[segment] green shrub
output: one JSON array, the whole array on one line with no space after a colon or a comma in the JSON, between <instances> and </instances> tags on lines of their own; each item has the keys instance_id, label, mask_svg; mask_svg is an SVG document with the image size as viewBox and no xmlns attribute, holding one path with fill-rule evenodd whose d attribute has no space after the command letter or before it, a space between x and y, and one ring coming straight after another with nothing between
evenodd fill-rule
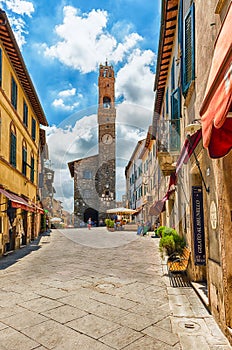
<instances>
[{"instance_id":1,"label":"green shrub","mask_svg":"<svg viewBox=\"0 0 232 350\"><path fill-rule=\"evenodd\" d=\"M159 244L159 248L162 255L162 257L164 253L169 256L175 252L182 253L183 249L186 245L185 239L179 235L177 231L175 229L164 226L163 226L161 230L162 234Z\"/></svg>"},{"instance_id":2,"label":"green shrub","mask_svg":"<svg viewBox=\"0 0 232 350\"><path fill-rule=\"evenodd\" d=\"M105 219L105 223L107 227L112 228L114 228L114 221L110 219Z\"/></svg>"}]
</instances>

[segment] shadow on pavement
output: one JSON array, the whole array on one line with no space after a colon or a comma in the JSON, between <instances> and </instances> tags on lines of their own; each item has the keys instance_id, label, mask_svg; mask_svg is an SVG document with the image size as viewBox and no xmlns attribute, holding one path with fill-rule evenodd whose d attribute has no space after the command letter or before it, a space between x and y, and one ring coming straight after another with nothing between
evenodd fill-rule
<instances>
[{"instance_id":1,"label":"shadow on pavement","mask_svg":"<svg viewBox=\"0 0 232 350\"><path fill-rule=\"evenodd\" d=\"M42 237L46 236L50 236L50 232L44 232L43 234L39 235L39 237L34 240L29 244L19 249L15 250L11 253L6 256L1 257L0 260L0 270L3 270L9 267L19 261L19 260L32 252L37 250L41 248L41 247L39 244Z\"/></svg>"}]
</instances>

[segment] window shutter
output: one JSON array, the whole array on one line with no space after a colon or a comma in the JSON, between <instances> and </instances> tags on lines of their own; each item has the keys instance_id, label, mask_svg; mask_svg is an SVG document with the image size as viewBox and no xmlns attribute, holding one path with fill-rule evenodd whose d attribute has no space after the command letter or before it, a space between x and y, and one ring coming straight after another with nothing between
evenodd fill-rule
<instances>
[{"instance_id":1,"label":"window shutter","mask_svg":"<svg viewBox=\"0 0 232 350\"><path fill-rule=\"evenodd\" d=\"M27 151L23 146L22 153L22 174L26 176L27 159Z\"/></svg>"},{"instance_id":2,"label":"window shutter","mask_svg":"<svg viewBox=\"0 0 232 350\"><path fill-rule=\"evenodd\" d=\"M32 128L31 135L32 133L32 138L35 142L36 136L36 122L34 118L32 118Z\"/></svg>"},{"instance_id":3,"label":"window shutter","mask_svg":"<svg viewBox=\"0 0 232 350\"><path fill-rule=\"evenodd\" d=\"M30 171L31 169L30 174L30 178L31 182L34 182L34 157L31 157L31 167Z\"/></svg>"},{"instance_id":4,"label":"window shutter","mask_svg":"<svg viewBox=\"0 0 232 350\"><path fill-rule=\"evenodd\" d=\"M169 112L169 91L167 87L166 94L166 113L168 116Z\"/></svg>"},{"instance_id":5,"label":"window shutter","mask_svg":"<svg viewBox=\"0 0 232 350\"><path fill-rule=\"evenodd\" d=\"M16 168L16 134L15 136L12 132L11 134L11 140L10 155L10 164Z\"/></svg>"},{"instance_id":6,"label":"window shutter","mask_svg":"<svg viewBox=\"0 0 232 350\"><path fill-rule=\"evenodd\" d=\"M171 90L174 90L175 88L175 58L173 58L171 70Z\"/></svg>"},{"instance_id":7,"label":"window shutter","mask_svg":"<svg viewBox=\"0 0 232 350\"><path fill-rule=\"evenodd\" d=\"M185 18L184 23L184 55L183 62L184 66L183 73L183 94L186 95L189 87L191 83L195 78L195 49L194 28L194 3L193 3L188 12Z\"/></svg>"},{"instance_id":8,"label":"window shutter","mask_svg":"<svg viewBox=\"0 0 232 350\"><path fill-rule=\"evenodd\" d=\"M24 100L23 111L23 122L25 126L28 126L28 107L25 101Z\"/></svg>"},{"instance_id":9,"label":"window shutter","mask_svg":"<svg viewBox=\"0 0 232 350\"><path fill-rule=\"evenodd\" d=\"M180 146L180 128L181 108L181 98L180 89L179 87L172 93L171 98L171 114L170 133L170 149L171 151L178 150Z\"/></svg>"},{"instance_id":10,"label":"window shutter","mask_svg":"<svg viewBox=\"0 0 232 350\"><path fill-rule=\"evenodd\" d=\"M14 78L12 77L11 93L11 102L14 108L17 109L17 85Z\"/></svg>"}]
</instances>

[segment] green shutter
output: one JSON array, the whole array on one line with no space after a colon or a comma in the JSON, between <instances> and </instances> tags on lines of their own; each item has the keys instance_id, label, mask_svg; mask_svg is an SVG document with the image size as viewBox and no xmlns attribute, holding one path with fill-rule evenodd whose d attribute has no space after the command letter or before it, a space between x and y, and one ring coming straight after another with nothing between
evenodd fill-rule
<instances>
[{"instance_id":1,"label":"green shutter","mask_svg":"<svg viewBox=\"0 0 232 350\"><path fill-rule=\"evenodd\" d=\"M26 176L27 158L27 151L23 146L22 153L22 174Z\"/></svg>"},{"instance_id":2,"label":"green shutter","mask_svg":"<svg viewBox=\"0 0 232 350\"><path fill-rule=\"evenodd\" d=\"M31 169L30 178L31 182L34 182L34 159L35 158L31 157Z\"/></svg>"},{"instance_id":3,"label":"green shutter","mask_svg":"<svg viewBox=\"0 0 232 350\"><path fill-rule=\"evenodd\" d=\"M31 135L32 133L32 138L35 142L36 136L36 122L34 118L32 118L32 128Z\"/></svg>"},{"instance_id":4,"label":"green shutter","mask_svg":"<svg viewBox=\"0 0 232 350\"><path fill-rule=\"evenodd\" d=\"M184 54L183 65L184 63L183 72L183 92L185 96L191 83L195 78L195 49L194 28L194 4L192 4L185 18L184 23Z\"/></svg>"},{"instance_id":5,"label":"green shutter","mask_svg":"<svg viewBox=\"0 0 232 350\"><path fill-rule=\"evenodd\" d=\"M12 132L11 134L10 141L11 141L10 148L10 164L16 168L16 134L15 136Z\"/></svg>"},{"instance_id":6,"label":"green shutter","mask_svg":"<svg viewBox=\"0 0 232 350\"><path fill-rule=\"evenodd\" d=\"M17 109L17 85L14 78L12 76L11 92L11 102L14 108Z\"/></svg>"},{"instance_id":7,"label":"green shutter","mask_svg":"<svg viewBox=\"0 0 232 350\"><path fill-rule=\"evenodd\" d=\"M23 122L25 126L28 126L28 107L25 101L24 100L23 111Z\"/></svg>"}]
</instances>

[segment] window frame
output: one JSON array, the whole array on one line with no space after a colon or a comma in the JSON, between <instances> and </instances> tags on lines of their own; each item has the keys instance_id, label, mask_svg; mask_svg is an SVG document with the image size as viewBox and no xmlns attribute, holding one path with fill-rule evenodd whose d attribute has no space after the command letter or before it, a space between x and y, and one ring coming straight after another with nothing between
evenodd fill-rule
<instances>
[{"instance_id":1,"label":"window frame","mask_svg":"<svg viewBox=\"0 0 232 350\"><path fill-rule=\"evenodd\" d=\"M31 136L33 141L37 140L36 139L36 121L34 117L32 117L31 132Z\"/></svg>"},{"instance_id":2,"label":"window frame","mask_svg":"<svg viewBox=\"0 0 232 350\"><path fill-rule=\"evenodd\" d=\"M25 141L23 141L22 150L22 174L25 176L27 176L27 146Z\"/></svg>"},{"instance_id":3,"label":"window frame","mask_svg":"<svg viewBox=\"0 0 232 350\"><path fill-rule=\"evenodd\" d=\"M23 100L23 123L27 128L28 126L28 106L25 100Z\"/></svg>"},{"instance_id":4,"label":"window frame","mask_svg":"<svg viewBox=\"0 0 232 350\"><path fill-rule=\"evenodd\" d=\"M11 165L15 168L16 168L17 164L17 137L15 125L11 124L10 131L10 148L9 161Z\"/></svg>"}]
</instances>

